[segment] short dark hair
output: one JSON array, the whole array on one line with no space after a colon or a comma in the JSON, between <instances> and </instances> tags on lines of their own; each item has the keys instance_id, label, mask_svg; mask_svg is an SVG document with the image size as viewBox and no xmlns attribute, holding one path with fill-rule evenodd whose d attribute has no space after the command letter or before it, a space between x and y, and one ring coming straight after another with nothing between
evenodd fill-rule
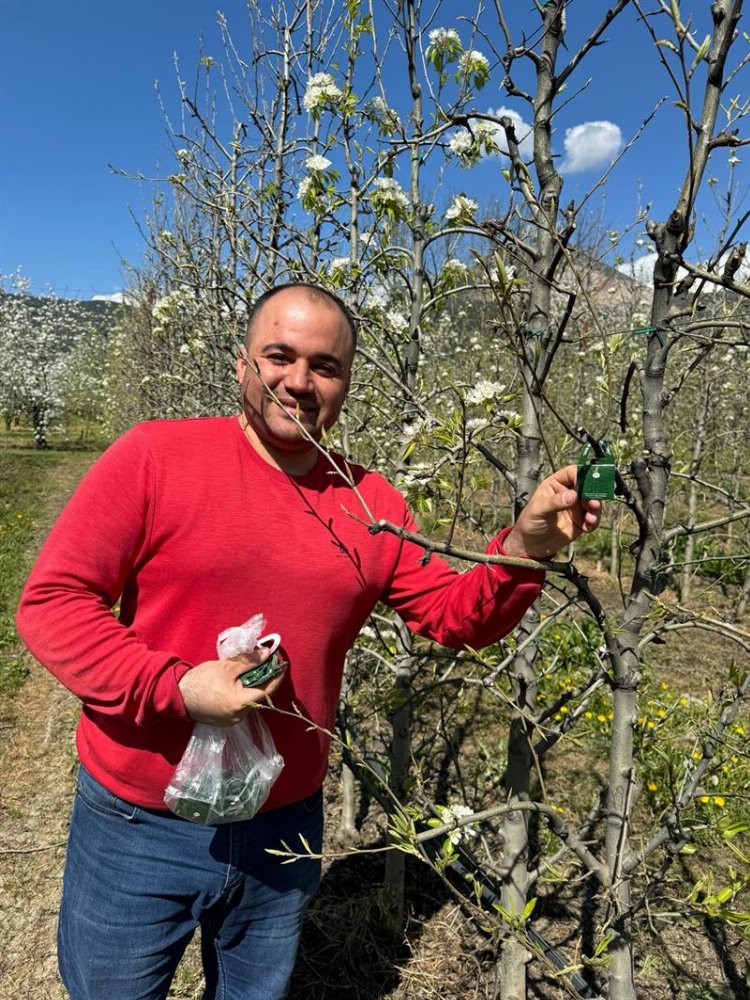
<instances>
[{"instance_id":1,"label":"short dark hair","mask_svg":"<svg viewBox=\"0 0 750 1000\"><path fill-rule=\"evenodd\" d=\"M305 291L310 299L314 301L324 299L334 306L338 308L344 317L350 330L354 351L357 346L357 323L351 310L341 298L326 288L307 282L296 281L275 286L267 290L256 299L252 305L247 316L246 336L249 341L256 317L267 302L279 293L289 289L301 289Z\"/></svg>"}]
</instances>

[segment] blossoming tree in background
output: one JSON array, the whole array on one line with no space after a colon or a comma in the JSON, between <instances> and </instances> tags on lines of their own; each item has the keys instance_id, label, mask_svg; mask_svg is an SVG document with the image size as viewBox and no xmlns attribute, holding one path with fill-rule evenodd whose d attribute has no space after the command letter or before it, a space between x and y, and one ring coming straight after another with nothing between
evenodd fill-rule
<instances>
[{"instance_id":1,"label":"blossoming tree in background","mask_svg":"<svg viewBox=\"0 0 750 1000\"><path fill-rule=\"evenodd\" d=\"M102 354L95 349L102 341L101 333L90 315L85 314L79 303L52 295L30 296L28 279L18 273L0 277L0 411L7 430L23 419L30 429L37 447L46 449L51 425L54 420L66 418L68 423L80 415L89 423L101 418L103 410L96 398L101 391L101 368L98 372L98 384L89 383L87 393L78 396L86 381L87 360ZM87 346L80 356L77 351L85 342Z\"/></svg>"}]
</instances>

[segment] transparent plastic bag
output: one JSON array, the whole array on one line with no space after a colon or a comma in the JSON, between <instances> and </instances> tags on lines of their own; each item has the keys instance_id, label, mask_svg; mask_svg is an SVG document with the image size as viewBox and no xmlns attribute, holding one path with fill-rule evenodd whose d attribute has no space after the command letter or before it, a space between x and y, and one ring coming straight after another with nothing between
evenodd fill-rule
<instances>
[{"instance_id":1,"label":"transparent plastic bag","mask_svg":"<svg viewBox=\"0 0 750 1000\"><path fill-rule=\"evenodd\" d=\"M196 723L189 743L165 791L164 800L171 811L183 818L205 825L218 824L252 818L266 801L271 788L284 766L283 758L277 752L270 732L259 710L254 710L240 723L227 727ZM274 653L280 642L279 635L260 636L265 624L263 615L256 615L243 625L223 631L218 637L217 651L220 658L230 658L253 651L258 645L270 643Z\"/></svg>"}]
</instances>

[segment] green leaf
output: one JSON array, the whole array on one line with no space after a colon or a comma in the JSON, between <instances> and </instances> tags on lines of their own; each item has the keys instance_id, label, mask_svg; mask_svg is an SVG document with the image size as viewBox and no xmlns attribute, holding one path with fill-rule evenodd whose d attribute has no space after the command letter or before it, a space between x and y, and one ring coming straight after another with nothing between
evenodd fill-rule
<instances>
[{"instance_id":1,"label":"green leaf","mask_svg":"<svg viewBox=\"0 0 750 1000\"><path fill-rule=\"evenodd\" d=\"M717 824L717 828L724 840L729 840L741 833L746 832L750 827L749 823L741 821L733 821L728 818L721 818Z\"/></svg>"},{"instance_id":2,"label":"green leaf","mask_svg":"<svg viewBox=\"0 0 750 1000\"><path fill-rule=\"evenodd\" d=\"M593 957L596 958L600 957L606 951L614 937L614 932L610 932L597 944Z\"/></svg>"},{"instance_id":3,"label":"green leaf","mask_svg":"<svg viewBox=\"0 0 750 1000\"><path fill-rule=\"evenodd\" d=\"M689 72L691 72L696 68L700 61L704 59L710 46L711 36L707 35L697 51Z\"/></svg>"},{"instance_id":4,"label":"green leaf","mask_svg":"<svg viewBox=\"0 0 750 1000\"><path fill-rule=\"evenodd\" d=\"M416 447L416 438L409 441L401 456L401 461L406 461L413 453Z\"/></svg>"}]
</instances>

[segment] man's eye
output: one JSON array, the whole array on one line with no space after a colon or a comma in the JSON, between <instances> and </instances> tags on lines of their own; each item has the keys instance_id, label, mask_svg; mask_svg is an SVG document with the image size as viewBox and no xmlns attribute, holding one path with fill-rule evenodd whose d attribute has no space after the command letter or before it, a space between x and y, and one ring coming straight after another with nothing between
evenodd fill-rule
<instances>
[{"instance_id":1,"label":"man's eye","mask_svg":"<svg viewBox=\"0 0 750 1000\"><path fill-rule=\"evenodd\" d=\"M315 366L314 370L325 377L330 378L336 377L338 374L338 370L335 365L325 364L320 364Z\"/></svg>"}]
</instances>

